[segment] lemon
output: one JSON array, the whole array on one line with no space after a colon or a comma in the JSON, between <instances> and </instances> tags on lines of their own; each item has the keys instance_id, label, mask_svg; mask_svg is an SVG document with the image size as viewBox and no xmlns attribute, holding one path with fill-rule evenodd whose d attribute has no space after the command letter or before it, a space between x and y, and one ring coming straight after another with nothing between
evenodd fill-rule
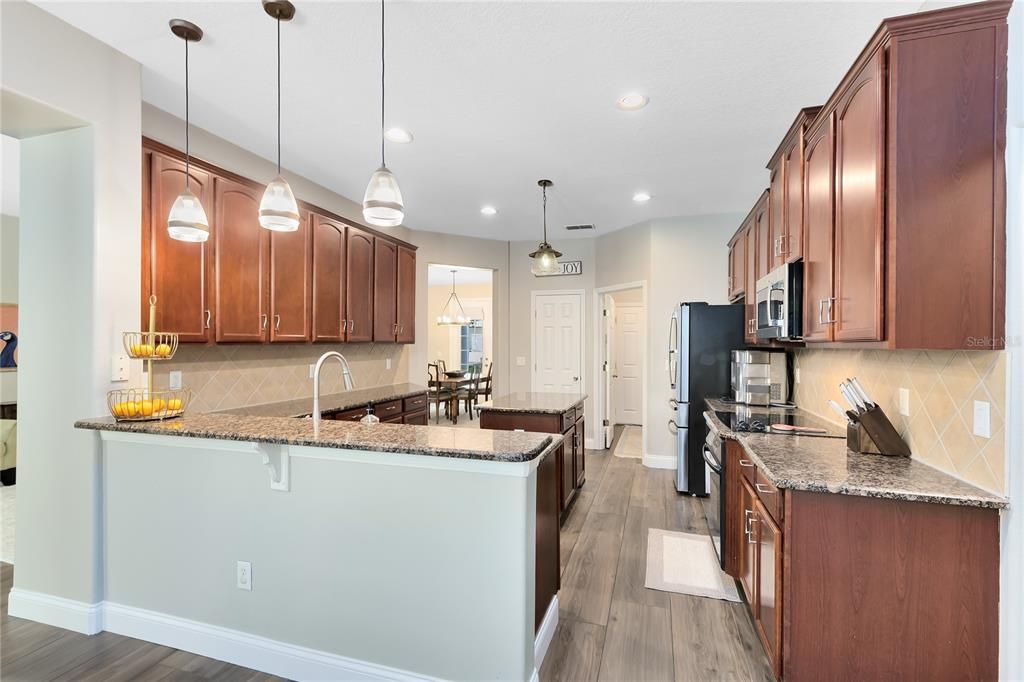
<instances>
[{"instance_id":1,"label":"lemon","mask_svg":"<svg viewBox=\"0 0 1024 682\"><path fill-rule=\"evenodd\" d=\"M138 416L139 412L139 407L138 403L132 401L128 401L121 404L124 411L124 416L129 417L134 417Z\"/></svg>"},{"instance_id":2,"label":"lemon","mask_svg":"<svg viewBox=\"0 0 1024 682\"><path fill-rule=\"evenodd\" d=\"M125 403L121 402L113 405L112 411L115 417L122 417L127 416L127 412Z\"/></svg>"},{"instance_id":3,"label":"lemon","mask_svg":"<svg viewBox=\"0 0 1024 682\"><path fill-rule=\"evenodd\" d=\"M152 399L154 413L161 412L167 405L167 401L157 398Z\"/></svg>"},{"instance_id":4,"label":"lemon","mask_svg":"<svg viewBox=\"0 0 1024 682\"><path fill-rule=\"evenodd\" d=\"M155 347L155 355L158 357L169 357L171 354L171 349L170 345L165 343L161 343Z\"/></svg>"},{"instance_id":5,"label":"lemon","mask_svg":"<svg viewBox=\"0 0 1024 682\"><path fill-rule=\"evenodd\" d=\"M153 401L149 400L142 400L138 405L141 416L146 416L144 417L152 416L154 412L154 406Z\"/></svg>"},{"instance_id":6,"label":"lemon","mask_svg":"<svg viewBox=\"0 0 1024 682\"><path fill-rule=\"evenodd\" d=\"M183 401L177 398L173 398L167 401L167 410L174 412L181 410L183 406Z\"/></svg>"}]
</instances>

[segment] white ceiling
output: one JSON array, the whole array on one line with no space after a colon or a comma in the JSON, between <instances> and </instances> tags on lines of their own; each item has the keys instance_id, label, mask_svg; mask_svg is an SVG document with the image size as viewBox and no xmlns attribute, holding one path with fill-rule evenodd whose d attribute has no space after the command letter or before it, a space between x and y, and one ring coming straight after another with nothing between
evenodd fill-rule
<instances>
[{"instance_id":1,"label":"white ceiling","mask_svg":"<svg viewBox=\"0 0 1024 682\"><path fill-rule=\"evenodd\" d=\"M768 182L763 167L800 107L823 103L883 17L916 11L922 0L890 2L389 2L388 7L388 125L407 127L416 137L411 145L389 144L388 163L399 179L405 199L407 224L412 228L501 239L535 239L540 233L539 177L553 179L548 208L553 241L565 240L564 224L595 223L600 234L656 217L747 211ZM183 108L182 44L168 30L167 21L175 16L194 20L207 35L192 51L192 119L196 125L267 158L274 158L274 23L256 2L41 2L36 4L143 63L143 98L156 106L181 116ZM283 25L283 165L352 199L360 200L370 173L378 166L379 5L371 2L299 2L295 22ZM650 96L648 108L623 113L613 105L618 97L633 90ZM654 198L642 206L630 200L635 190L648 190ZM484 203L498 207L498 215L487 218L478 212Z\"/></svg>"},{"instance_id":2,"label":"white ceiling","mask_svg":"<svg viewBox=\"0 0 1024 682\"><path fill-rule=\"evenodd\" d=\"M489 269L474 268L470 267L430 264L428 268L428 284L448 287L452 286L452 270L456 270L456 285L473 284L491 284L493 279L493 271Z\"/></svg>"}]
</instances>

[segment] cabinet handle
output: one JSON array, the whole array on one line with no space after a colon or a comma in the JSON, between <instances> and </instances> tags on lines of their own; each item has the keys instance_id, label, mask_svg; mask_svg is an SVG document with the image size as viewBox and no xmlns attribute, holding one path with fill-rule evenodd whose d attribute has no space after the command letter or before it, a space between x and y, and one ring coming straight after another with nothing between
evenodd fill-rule
<instances>
[{"instance_id":1,"label":"cabinet handle","mask_svg":"<svg viewBox=\"0 0 1024 682\"><path fill-rule=\"evenodd\" d=\"M261 324L261 329L266 331L268 323L268 318L267 314L261 314L260 316Z\"/></svg>"},{"instance_id":2,"label":"cabinet handle","mask_svg":"<svg viewBox=\"0 0 1024 682\"><path fill-rule=\"evenodd\" d=\"M399 327L399 334L403 334L404 332L404 324L400 324Z\"/></svg>"},{"instance_id":3,"label":"cabinet handle","mask_svg":"<svg viewBox=\"0 0 1024 682\"><path fill-rule=\"evenodd\" d=\"M754 467L754 465L751 461L743 459L739 459L739 463L741 467L752 468Z\"/></svg>"},{"instance_id":4,"label":"cabinet handle","mask_svg":"<svg viewBox=\"0 0 1024 682\"><path fill-rule=\"evenodd\" d=\"M826 323L823 318L824 314L823 311L824 305L827 299L819 299L819 314L818 316L819 324L824 324Z\"/></svg>"},{"instance_id":5,"label":"cabinet handle","mask_svg":"<svg viewBox=\"0 0 1024 682\"><path fill-rule=\"evenodd\" d=\"M343 318L341 328L342 334L344 334L346 330L348 325L348 321L344 319Z\"/></svg>"},{"instance_id":6,"label":"cabinet handle","mask_svg":"<svg viewBox=\"0 0 1024 682\"><path fill-rule=\"evenodd\" d=\"M281 319L281 315L279 314L275 314L275 332L279 332L280 331Z\"/></svg>"},{"instance_id":7,"label":"cabinet handle","mask_svg":"<svg viewBox=\"0 0 1024 682\"><path fill-rule=\"evenodd\" d=\"M749 528L747 532L748 544L756 544L753 534L754 531L753 524L758 522L757 519L752 516L749 519Z\"/></svg>"},{"instance_id":8,"label":"cabinet handle","mask_svg":"<svg viewBox=\"0 0 1024 682\"><path fill-rule=\"evenodd\" d=\"M758 492L768 494L775 494L777 491L773 490L766 485L758 483L756 483L755 486Z\"/></svg>"},{"instance_id":9,"label":"cabinet handle","mask_svg":"<svg viewBox=\"0 0 1024 682\"><path fill-rule=\"evenodd\" d=\"M212 316L212 312L209 308L205 312L206 317L205 318L205 328L210 329L211 320Z\"/></svg>"},{"instance_id":10,"label":"cabinet handle","mask_svg":"<svg viewBox=\"0 0 1024 682\"><path fill-rule=\"evenodd\" d=\"M348 331L350 333L354 333L354 320L349 320Z\"/></svg>"},{"instance_id":11,"label":"cabinet handle","mask_svg":"<svg viewBox=\"0 0 1024 682\"><path fill-rule=\"evenodd\" d=\"M396 335L398 334L399 330L399 325L398 323L394 323L394 327L393 334Z\"/></svg>"},{"instance_id":12,"label":"cabinet handle","mask_svg":"<svg viewBox=\"0 0 1024 682\"><path fill-rule=\"evenodd\" d=\"M827 303L827 311L828 319L825 321L829 324L834 324L836 320L833 315L833 303L836 299L833 297L826 299Z\"/></svg>"}]
</instances>

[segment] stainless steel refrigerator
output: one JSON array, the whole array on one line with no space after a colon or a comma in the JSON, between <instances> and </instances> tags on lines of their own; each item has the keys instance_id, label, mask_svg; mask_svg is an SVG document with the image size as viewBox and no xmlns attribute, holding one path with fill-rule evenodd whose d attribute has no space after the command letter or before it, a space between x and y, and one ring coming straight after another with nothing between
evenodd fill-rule
<instances>
[{"instance_id":1,"label":"stainless steel refrigerator","mask_svg":"<svg viewBox=\"0 0 1024 682\"><path fill-rule=\"evenodd\" d=\"M676 487L678 491L696 495L707 495L710 489L710 472L703 455L705 424L702 414L706 409L705 397L719 398L728 394L730 387L730 354L732 350L744 348L744 305L711 305L701 302L683 302L673 312L670 325L669 372L672 395L670 402L674 411L674 421L669 426L675 431L677 462Z\"/></svg>"}]
</instances>

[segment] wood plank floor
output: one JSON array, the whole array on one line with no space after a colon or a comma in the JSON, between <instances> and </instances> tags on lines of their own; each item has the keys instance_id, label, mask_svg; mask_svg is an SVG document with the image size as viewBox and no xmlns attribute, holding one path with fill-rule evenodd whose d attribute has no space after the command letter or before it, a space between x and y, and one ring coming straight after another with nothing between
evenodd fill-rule
<instances>
[{"instance_id":1,"label":"wood plank floor","mask_svg":"<svg viewBox=\"0 0 1024 682\"><path fill-rule=\"evenodd\" d=\"M675 492L673 471L648 469L638 460L615 457L608 451L586 451L587 480L561 531L562 587L560 593L560 621L539 675L542 681L568 680L635 681L773 680L770 667L757 638L746 605L651 590L644 587L648 528L658 528L689 532L708 532L699 500Z\"/></svg>"},{"instance_id":2,"label":"wood plank floor","mask_svg":"<svg viewBox=\"0 0 1024 682\"><path fill-rule=\"evenodd\" d=\"M639 680L773 680L745 605L655 591L644 587L648 527L705 533L706 528L699 501L675 493L672 471L646 469L639 460L614 457L607 451L587 451L587 481L561 531L562 584L560 621L541 672L541 680L596 680L620 682ZM7 616L7 601L13 578L13 566L0 563L0 678L5 682L62 680L256 681L281 679L245 668L110 633L89 636Z\"/></svg>"}]
</instances>

